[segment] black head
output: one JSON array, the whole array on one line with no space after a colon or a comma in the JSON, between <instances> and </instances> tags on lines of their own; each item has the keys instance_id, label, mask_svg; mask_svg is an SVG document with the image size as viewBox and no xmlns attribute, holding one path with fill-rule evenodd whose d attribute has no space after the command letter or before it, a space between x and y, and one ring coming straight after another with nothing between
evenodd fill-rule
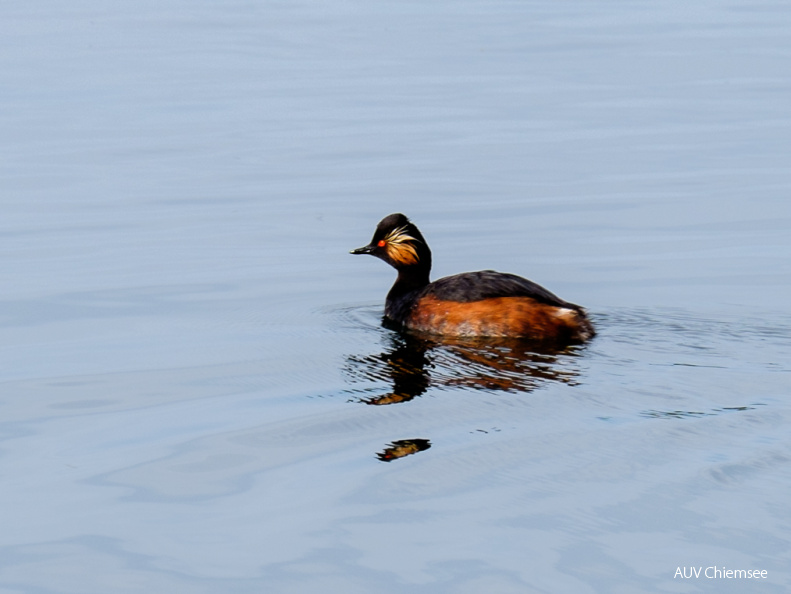
<instances>
[{"instance_id":1,"label":"black head","mask_svg":"<svg viewBox=\"0 0 791 594\"><path fill-rule=\"evenodd\" d=\"M403 214L397 213L385 217L378 225L371 241L368 245L351 251L352 254L368 254L378 257L400 271L413 269L430 270L431 264L431 252L418 228Z\"/></svg>"}]
</instances>

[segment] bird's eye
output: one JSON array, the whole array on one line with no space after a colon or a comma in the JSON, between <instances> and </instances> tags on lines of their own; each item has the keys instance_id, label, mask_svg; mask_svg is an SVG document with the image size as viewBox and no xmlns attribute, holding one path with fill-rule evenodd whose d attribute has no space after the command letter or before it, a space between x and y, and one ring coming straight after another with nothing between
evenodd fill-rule
<instances>
[{"instance_id":1,"label":"bird's eye","mask_svg":"<svg viewBox=\"0 0 791 594\"><path fill-rule=\"evenodd\" d=\"M386 244L385 240L380 240L377 245L379 246L377 247L384 247Z\"/></svg>"}]
</instances>

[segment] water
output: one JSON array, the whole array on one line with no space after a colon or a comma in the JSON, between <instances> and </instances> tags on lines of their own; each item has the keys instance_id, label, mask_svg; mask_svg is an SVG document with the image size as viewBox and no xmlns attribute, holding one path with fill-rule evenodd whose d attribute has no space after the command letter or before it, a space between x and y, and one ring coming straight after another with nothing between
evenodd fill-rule
<instances>
[{"instance_id":1,"label":"water","mask_svg":"<svg viewBox=\"0 0 791 594\"><path fill-rule=\"evenodd\" d=\"M783 3L512 3L508 2L140 3L5 3L0 60L2 220L0 227L2 390L0 398L0 592L10 592L540 592L785 592L789 584L791 311L788 301L791 269L789 11ZM394 272L374 258L351 257L348 250L366 243L380 217L403 211L419 224L435 254L434 277L487 267L521 274L588 308L600 333L592 343L559 353L534 353L517 344L427 344L399 336L379 325L383 302ZM766 580L674 578L678 568L766 569Z\"/></svg>"}]
</instances>

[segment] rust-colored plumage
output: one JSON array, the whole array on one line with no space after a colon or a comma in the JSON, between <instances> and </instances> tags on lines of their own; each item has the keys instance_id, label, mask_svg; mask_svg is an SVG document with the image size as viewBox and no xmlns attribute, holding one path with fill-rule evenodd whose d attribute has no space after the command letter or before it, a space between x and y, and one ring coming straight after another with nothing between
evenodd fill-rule
<instances>
[{"instance_id":1,"label":"rust-colored plumage","mask_svg":"<svg viewBox=\"0 0 791 594\"><path fill-rule=\"evenodd\" d=\"M426 333L465 337L481 336L498 337L520 337L531 340L544 341L549 337L562 342L573 340L587 320L576 310L548 305L529 297L499 297L470 302L441 300L431 294L418 299L410 312L405 325L412 330Z\"/></svg>"}]
</instances>

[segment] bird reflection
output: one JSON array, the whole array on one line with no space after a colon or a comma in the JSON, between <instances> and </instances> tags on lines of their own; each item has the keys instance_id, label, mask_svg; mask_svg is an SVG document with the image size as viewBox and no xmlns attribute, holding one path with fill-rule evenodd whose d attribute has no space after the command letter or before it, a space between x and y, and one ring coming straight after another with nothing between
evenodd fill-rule
<instances>
[{"instance_id":1,"label":"bird reflection","mask_svg":"<svg viewBox=\"0 0 791 594\"><path fill-rule=\"evenodd\" d=\"M394 332L389 339L390 344L383 352L372 355L347 357L346 372L352 382L388 381L393 389L382 394L359 397L355 401L371 405L386 405L406 402L425 393L431 387L460 387L515 392L530 392L546 382L555 381L574 385L579 371L573 367L574 347L553 350L516 339L488 339L428 338Z\"/></svg>"},{"instance_id":2,"label":"bird reflection","mask_svg":"<svg viewBox=\"0 0 791 594\"><path fill-rule=\"evenodd\" d=\"M391 389L371 394L368 388L365 395L352 398L352 402L381 406L407 402L433 389L460 387L520 393L529 393L545 383L554 381L574 385L579 374L575 361L580 346L554 350L516 339L485 339L429 338L395 332L387 336L387 347L378 354L347 356L344 372L351 383L387 382ZM394 440L376 455L379 460L388 462L423 451L432 446L429 439L412 439Z\"/></svg>"}]
</instances>

